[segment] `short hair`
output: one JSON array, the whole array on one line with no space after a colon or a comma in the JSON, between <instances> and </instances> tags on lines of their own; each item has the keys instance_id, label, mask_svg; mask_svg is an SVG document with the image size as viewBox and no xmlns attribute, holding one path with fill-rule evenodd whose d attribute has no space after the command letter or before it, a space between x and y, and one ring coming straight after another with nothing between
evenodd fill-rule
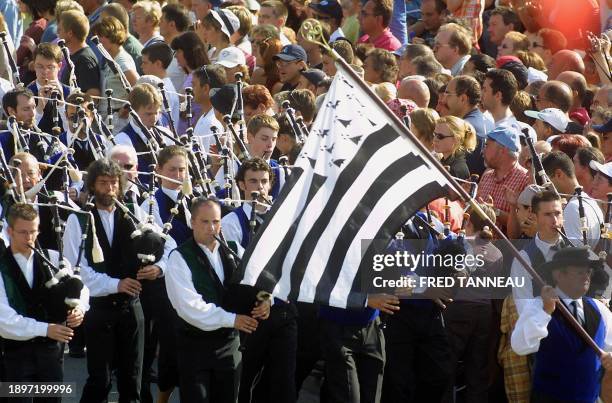
<instances>
[{"instance_id":1,"label":"short hair","mask_svg":"<svg viewBox=\"0 0 612 403\"><path fill-rule=\"evenodd\" d=\"M553 151L546 154L542 159L542 164L548 176L552 177L557 169L561 170L565 175L571 178L575 178L575 170L574 165L572 159L568 155L561 151Z\"/></svg>"},{"instance_id":2,"label":"short hair","mask_svg":"<svg viewBox=\"0 0 612 403\"><path fill-rule=\"evenodd\" d=\"M107 151L107 157L113 159L118 154L124 154L128 155L131 159L137 163L137 153L135 149L132 145L118 144L113 146L110 150Z\"/></svg>"},{"instance_id":3,"label":"short hair","mask_svg":"<svg viewBox=\"0 0 612 403\"><path fill-rule=\"evenodd\" d=\"M301 89L299 90L294 90L290 92L288 98L290 101L292 106L295 110L300 112L303 118L306 122L310 122L314 119L316 107L315 102L315 96L313 92L308 89Z\"/></svg>"},{"instance_id":4,"label":"short hair","mask_svg":"<svg viewBox=\"0 0 612 403\"><path fill-rule=\"evenodd\" d=\"M17 166L18 164L14 163L18 160L22 162L29 160L35 164L36 164L36 168L40 170L38 164L38 162L35 156L28 152L22 151L23 152L18 152L12 156L8 162L9 167L10 166Z\"/></svg>"},{"instance_id":5,"label":"short hair","mask_svg":"<svg viewBox=\"0 0 612 403\"><path fill-rule=\"evenodd\" d=\"M560 81L553 80L545 83L542 87L544 97L548 100L553 103L562 111L566 113L570 110L573 101L571 88L565 83Z\"/></svg>"},{"instance_id":6,"label":"short hair","mask_svg":"<svg viewBox=\"0 0 612 403\"><path fill-rule=\"evenodd\" d=\"M156 1L144 0L140 0L134 4L132 8L132 12L138 9L142 9L146 17L150 21L152 21L154 26L159 26L160 21L162 16L162 10L160 4Z\"/></svg>"},{"instance_id":7,"label":"short hair","mask_svg":"<svg viewBox=\"0 0 612 403\"><path fill-rule=\"evenodd\" d=\"M270 166L264 159L258 157L255 157L242 161L240 168L236 176L236 182L244 182L245 178L246 171L264 171L268 172L271 183L273 181L274 175L272 170Z\"/></svg>"},{"instance_id":8,"label":"short hair","mask_svg":"<svg viewBox=\"0 0 612 403\"><path fill-rule=\"evenodd\" d=\"M254 136L263 128L268 128L274 131L279 132L279 126L277 121L274 117L264 114L259 114L252 117L249 121L247 125L247 133L248 133Z\"/></svg>"},{"instance_id":9,"label":"short hair","mask_svg":"<svg viewBox=\"0 0 612 403\"><path fill-rule=\"evenodd\" d=\"M281 17L286 19L288 16L288 10L284 3L280 1L274 0L268 0L262 3L261 4L261 8L265 7L273 9L274 14L276 18L281 18Z\"/></svg>"},{"instance_id":10,"label":"short hair","mask_svg":"<svg viewBox=\"0 0 612 403\"><path fill-rule=\"evenodd\" d=\"M455 83L455 90L457 97L464 94L467 96L469 104L475 106L480 102L481 98L481 89L479 84L477 80L470 76L465 75L456 76L452 81L456 82Z\"/></svg>"},{"instance_id":11,"label":"short hair","mask_svg":"<svg viewBox=\"0 0 612 403\"><path fill-rule=\"evenodd\" d=\"M25 96L29 99L34 97L32 91L27 88L16 88L5 93L2 99L2 103L3 109L7 116L9 115L8 108L10 107L16 109L18 104L18 100L19 96Z\"/></svg>"},{"instance_id":12,"label":"short hair","mask_svg":"<svg viewBox=\"0 0 612 403\"><path fill-rule=\"evenodd\" d=\"M67 11L78 11L84 14L84 9L79 3L74 0L59 0L55 8L55 16L57 21L59 22L63 13Z\"/></svg>"},{"instance_id":13,"label":"short hair","mask_svg":"<svg viewBox=\"0 0 612 403\"><path fill-rule=\"evenodd\" d=\"M81 42L85 41L89 33L90 27L89 20L85 14L79 11L74 10L63 11L58 22L62 27L64 31L70 32Z\"/></svg>"},{"instance_id":14,"label":"short hair","mask_svg":"<svg viewBox=\"0 0 612 403\"><path fill-rule=\"evenodd\" d=\"M424 80L424 82L429 89L430 95L430 101L427 108L435 109L437 105L439 98L438 94L444 85L441 81L431 77L429 77Z\"/></svg>"},{"instance_id":15,"label":"short hair","mask_svg":"<svg viewBox=\"0 0 612 403\"><path fill-rule=\"evenodd\" d=\"M518 90L518 84L514 76L510 71L503 69L491 69L485 74L485 78L490 80L493 93L501 92L502 96L502 103L505 105L510 105Z\"/></svg>"},{"instance_id":16,"label":"short hair","mask_svg":"<svg viewBox=\"0 0 612 403\"><path fill-rule=\"evenodd\" d=\"M197 78L201 86L207 85L211 88L219 88L227 83L227 78L225 69L221 66L216 64L208 64L194 70L193 76Z\"/></svg>"},{"instance_id":17,"label":"short hair","mask_svg":"<svg viewBox=\"0 0 612 403\"><path fill-rule=\"evenodd\" d=\"M440 27L440 30L450 32L449 46L457 48L461 55L466 55L470 53L472 46L472 42L471 33L467 29L462 26L455 23L448 23Z\"/></svg>"},{"instance_id":18,"label":"short hair","mask_svg":"<svg viewBox=\"0 0 612 403\"><path fill-rule=\"evenodd\" d=\"M55 61L57 64L61 64L63 57L61 50L59 46L52 43L45 42L38 44L33 54L34 61L38 56L44 57L43 58Z\"/></svg>"},{"instance_id":19,"label":"short hair","mask_svg":"<svg viewBox=\"0 0 612 403\"><path fill-rule=\"evenodd\" d=\"M581 104L584 100L587 94L588 89L586 80L584 76L581 74L575 78L568 84L573 91L576 91L577 97Z\"/></svg>"},{"instance_id":20,"label":"short hair","mask_svg":"<svg viewBox=\"0 0 612 403\"><path fill-rule=\"evenodd\" d=\"M259 84L255 84L244 87L243 92L243 104L255 109L260 105L264 105L266 109L274 107L274 101L270 92L266 86Z\"/></svg>"},{"instance_id":21,"label":"short hair","mask_svg":"<svg viewBox=\"0 0 612 403\"><path fill-rule=\"evenodd\" d=\"M531 67L538 70L542 71L546 71L546 65L541 56L536 53L528 51L520 50L515 54L522 62L527 68Z\"/></svg>"},{"instance_id":22,"label":"short hair","mask_svg":"<svg viewBox=\"0 0 612 403\"><path fill-rule=\"evenodd\" d=\"M549 190L545 190L535 194L532 199L531 206L532 212L536 214L538 213L541 203L556 201L561 202L561 197L556 192Z\"/></svg>"},{"instance_id":23,"label":"short hair","mask_svg":"<svg viewBox=\"0 0 612 403\"><path fill-rule=\"evenodd\" d=\"M181 156L187 159L187 153L183 147L175 144L166 146L159 151L157 158L158 167L162 167L169 161L173 158L177 156Z\"/></svg>"},{"instance_id":24,"label":"short hair","mask_svg":"<svg viewBox=\"0 0 612 403\"><path fill-rule=\"evenodd\" d=\"M142 55L146 55L150 62L153 63L160 61L162 65L163 69L167 69L171 63L173 59L173 52L169 45L164 42L155 42L145 47L144 47L141 53Z\"/></svg>"},{"instance_id":25,"label":"short hair","mask_svg":"<svg viewBox=\"0 0 612 403\"><path fill-rule=\"evenodd\" d=\"M516 52L521 50L523 51L527 51L530 45L529 40L527 36L520 32L514 31L510 31L506 33L505 38L512 40L513 44L513 51Z\"/></svg>"},{"instance_id":26,"label":"short hair","mask_svg":"<svg viewBox=\"0 0 612 403\"><path fill-rule=\"evenodd\" d=\"M422 56L429 56L433 57L434 54L431 48L425 45L421 44L410 44L406 46L404 53L401 56L402 59L407 59L412 60L417 57Z\"/></svg>"},{"instance_id":27,"label":"short hair","mask_svg":"<svg viewBox=\"0 0 612 403\"><path fill-rule=\"evenodd\" d=\"M526 92L520 89L516 94L511 103L510 106L512 113L518 121L531 125L535 124L535 119L530 117L526 116L524 112L528 110L535 110L535 100Z\"/></svg>"},{"instance_id":28,"label":"short hair","mask_svg":"<svg viewBox=\"0 0 612 403\"><path fill-rule=\"evenodd\" d=\"M273 25L269 24L260 24L262 25L257 25L252 28L249 34L250 38L253 38L258 35L264 36L267 39L280 39L280 33L277 28Z\"/></svg>"},{"instance_id":29,"label":"short hair","mask_svg":"<svg viewBox=\"0 0 612 403\"><path fill-rule=\"evenodd\" d=\"M219 200L214 196L199 196L191 200L190 212L192 219L196 217L201 207L206 205L210 206L214 206L221 210L221 204Z\"/></svg>"},{"instance_id":30,"label":"short hair","mask_svg":"<svg viewBox=\"0 0 612 403\"><path fill-rule=\"evenodd\" d=\"M467 60L474 65L475 69L480 72L485 73L490 69L494 68L496 65L495 59L488 55L483 53L473 55Z\"/></svg>"},{"instance_id":31,"label":"short hair","mask_svg":"<svg viewBox=\"0 0 612 403\"><path fill-rule=\"evenodd\" d=\"M368 53L367 58L373 58L373 66L374 70L380 74L382 81L395 83L397 79L397 74L399 70L395 56L389 51L381 48L377 48Z\"/></svg>"},{"instance_id":32,"label":"short hair","mask_svg":"<svg viewBox=\"0 0 612 403\"><path fill-rule=\"evenodd\" d=\"M95 35L101 36L109 39L113 43L118 45L122 45L126 42L128 34L126 27L116 18L112 16L106 16L93 25L92 30Z\"/></svg>"},{"instance_id":33,"label":"short hair","mask_svg":"<svg viewBox=\"0 0 612 403\"><path fill-rule=\"evenodd\" d=\"M127 11L121 4L117 3L110 3L105 5L102 9L102 13L117 18L127 31L129 27L129 15Z\"/></svg>"},{"instance_id":34,"label":"short hair","mask_svg":"<svg viewBox=\"0 0 612 403\"><path fill-rule=\"evenodd\" d=\"M583 147L576 150L575 158L577 157L579 164L585 167L589 168L590 173L593 178L596 174L598 172L590 167L590 161L596 161L601 164L605 164L605 158L602 152L598 148L591 146Z\"/></svg>"},{"instance_id":35,"label":"short hair","mask_svg":"<svg viewBox=\"0 0 612 403\"><path fill-rule=\"evenodd\" d=\"M512 9L508 7L500 6L492 10L490 16L497 15L501 16L503 21L504 25L508 25L513 24L513 31L521 32L525 30L524 29L519 17Z\"/></svg>"},{"instance_id":36,"label":"short hair","mask_svg":"<svg viewBox=\"0 0 612 403\"><path fill-rule=\"evenodd\" d=\"M133 87L128 96L128 100L135 111L137 111L141 108L146 107L152 105L160 107L162 102L161 97L157 89L150 84L146 83L142 83L144 84L139 84Z\"/></svg>"},{"instance_id":37,"label":"short hair","mask_svg":"<svg viewBox=\"0 0 612 403\"><path fill-rule=\"evenodd\" d=\"M543 28L538 31L538 35L542 40L542 44L544 48L550 50L552 54L556 53L559 51L567 48L567 40L564 34L560 31L548 28Z\"/></svg>"},{"instance_id":38,"label":"short hair","mask_svg":"<svg viewBox=\"0 0 612 403\"><path fill-rule=\"evenodd\" d=\"M348 64L352 64L354 61L354 53L352 44L348 40L339 39L329 44L330 48L336 51ZM326 49L322 47L323 54L331 54Z\"/></svg>"},{"instance_id":39,"label":"short hair","mask_svg":"<svg viewBox=\"0 0 612 403\"><path fill-rule=\"evenodd\" d=\"M180 3L166 4L162 9L162 17L168 21L174 22L177 32L183 32L187 30L191 24L191 19L190 19L188 10Z\"/></svg>"},{"instance_id":40,"label":"short hair","mask_svg":"<svg viewBox=\"0 0 612 403\"><path fill-rule=\"evenodd\" d=\"M119 194L123 194L123 192L125 181L122 169L117 162L107 158L102 158L93 161L87 169L86 182L86 187L90 194L94 194L95 184L99 176L117 177L119 181Z\"/></svg>"},{"instance_id":41,"label":"short hair","mask_svg":"<svg viewBox=\"0 0 612 403\"><path fill-rule=\"evenodd\" d=\"M23 203L15 203L9 208L7 216L7 221L10 228L14 228L15 223L19 219L27 221L33 221L40 217L39 216L37 210L31 204Z\"/></svg>"},{"instance_id":42,"label":"short hair","mask_svg":"<svg viewBox=\"0 0 612 403\"><path fill-rule=\"evenodd\" d=\"M393 10L393 0L371 0L374 5L374 12L378 15L382 16L383 22L383 26L388 27Z\"/></svg>"},{"instance_id":43,"label":"short hair","mask_svg":"<svg viewBox=\"0 0 612 403\"><path fill-rule=\"evenodd\" d=\"M551 141L551 145L555 150L555 148L567 155L571 160L574 156L577 150L582 147L591 146L591 144L586 137L581 135L567 134L561 134L555 138Z\"/></svg>"},{"instance_id":44,"label":"short hair","mask_svg":"<svg viewBox=\"0 0 612 403\"><path fill-rule=\"evenodd\" d=\"M171 46L174 51L182 50L186 63L190 69L194 70L201 66L210 64L205 44L204 44L196 33L192 31L187 31L179 35L172 40Z\"/></svg>"},{"instance_id":45,"label":"short hair","mask_svg":"<svg viewBox=\"0 0 612 403\"><path fill-rule=\"evenodd\" d=\"M421 56L414 58L411 62L414 67L416 74L429 78L434 76L442 71L443 67L434 57L430 56Z\"/></svg>"},{"instance_id":46,"label":"short hair","mask_svg":"<svg viewBox=\"0 0 612 403\"><path fill-rule=\"evenodd\" d=\"M238 5L233 5L226 8L233 13L239 20L240 26L237 32L243 37L247 36L251 30L253 26L253 15L246 7Z\"/></svg>"}]
</instances>

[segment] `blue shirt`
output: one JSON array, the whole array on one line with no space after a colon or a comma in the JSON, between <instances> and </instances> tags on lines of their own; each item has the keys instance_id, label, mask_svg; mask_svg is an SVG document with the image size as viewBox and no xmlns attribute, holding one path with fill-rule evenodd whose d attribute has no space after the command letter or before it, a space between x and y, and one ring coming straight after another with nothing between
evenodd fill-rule
<instances>
[{"instance_id":1,"label":"blue shirt","mask_svg":"<svg viewBox=\"0 0 612 403\"><path fill-rule=\"evenodd\" d=\"M8 32L11 36L14 44L18 47L20 42L21 37L23 34L23 21L20 14L18 5L15 0L5 0L0 2L0 11L3 15L8 29Z\"/></svg>"},{"instance_id":2,"label":"blue shirt","mask_svg":"<svg viewBox=\"0 0 612 403\"><path fill-rule=\"evenodd\" d=\"M486 134L494 128L494 122L492 118L484 114L476 107L462 118L474 127L477 137L477 143L474 151L466 155L466 162L471 174L475 174L482 175L486 168L484 162L483 151L486 138Z\"/></svg>"},{"instance_id":3,"label":"blue shirt","mask_svg":"<svg viewBox=\"0 0 612 403\"><path fill-rule=\"evenodd\" d=\"M58 38L57 31L57 20L55 19L48 23L46 28L43 32L41 39L41 43L50 43L57 39Z\"/></svg>"}]
</instances>

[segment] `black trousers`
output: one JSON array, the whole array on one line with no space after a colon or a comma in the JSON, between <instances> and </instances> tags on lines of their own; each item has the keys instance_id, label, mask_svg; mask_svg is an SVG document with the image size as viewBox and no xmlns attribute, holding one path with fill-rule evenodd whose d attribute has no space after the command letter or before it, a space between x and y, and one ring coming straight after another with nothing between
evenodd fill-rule
<instances>
[{"instance_id":1,"label":"black trousers","mask_svg":"<svg viewBox=\"0 0 612 403\"><path fill-rule=\"evenodd\" d=\"M295 377L297 342L297 311L295 305L276 300L270 311L269 318L259 323L257 330L245 339L245 348L242 355L242 372L240 384L239 403L245 403L257 402L264 403L292 403L296 401Z\"/></svg>"},{"instance_id":2,"label":"black trousers","mask_svg":"<svg viewBox=\"0 0 612 403\"><path fill-rule=\"evenodd\" d=\"M298 328L296 364L296 373L295 380L298 394L305 379L310 375L315 365L321 358L321 350L319 338L320 331L318 313L319 309L318 305L301 302L297 302L296 307L298 312L298 316L297 320Z\"/></svg>"},{"instance_id":3,"label":"black trousers","mask_svg":"<svg viewBox=\"0 0 612 403\"><path fill-rule=\"evenodd\" d=\"M448 305L447 309L443 312L445 327L451 348L452 358L451 364L452 374L452 381L445 398L445 402L454 403L453 392L457 377L458 362L463 361L463 371L466 389L464 394L467 403L488 403L488 351L492 308L490 303L474 303L467 301L457 301Z\"/></svg>"},{"instance_id":4,"label":"black trousers","mask_svg":"<svg viewBox=\"0 0 612 403\"><path fill-rule=\"evenodd\" d=\"M437 403L441 401L444 393L450 384L451 372L450 364L451 356L449 343L444 327L442 316L439 311L426 301L417 301L423 303L415 304L401 304L401 310L393 315L388 319L385 331L386 357L385 375L383 384L382 403Z\"/></svg>"},{"instance_id":5,"label":"black trousers","mask_svg":"<svg viewBox=\"0 0 612 403\"><path fill-rule=\"evenodd\" d=\"M321 320L320 327L322 353L326 363L327 401L331 403L343 403L347 402L356 403L379 403L381 397L385 359L385 341L380 325L380 318L376 319L365 326L344 326L328 320Z\"/></svg>"},{"instance_id":6,"label":"black trousers","mask_svg":"<svg viewBox=\"0 0 612 403\"><path fill-rule=\"evenodd\" d=\"M3 363L4 380L8 382L63 382L63 352L64 344L52 340L47 338L38 338L28 341L19 341L5 340ZM53 403L59 403L62 398L11 398L6 401L22 403L38 402Z\"/></svg>"},{"instance_id":7,"label":"black trousers","mask_svg":"<svg viewBox=\"0 0 612 403\"><path fill-rule=\"evenodd\" d=\"M153 403L153 398L150 387L151 377L154 372L153 365L156 355L158 359L157 370L157 384L160 391L167 391L178 385L178 367L176 361L176 349L175 330L177 315L168 298L164 279L143 282L143 290L140 297L144 315L144 348L141 395L141 402L146 403Z\"/></svg>"},{"instance_id":8,"label":"black trousers","mask_svg":"<svg viewBox=\"0 0 612 403\"><path fill-rule=\"evenodd\" d=\"M240 340L238 336L238 332L232 329L220 329L212 332L194 331L185 331L180 323L177 335L177 355L180 384L180 403L237 403L240 378L240 368L241 354L239 350Z\"/></svg>"},{"instance_id":9,"label":"black trousers","mask_svg":"<svg viewBox=\"0 0 612 403\"><path fill-rule=\"evenodd\" d=\"M87 314L85 322L85 328L87 344L87 364L89 376L85 385L81 399L81 403L89 403L106 402L111 386L111 374L115 363L117 370L117 386L120 403L140 402L141 380L142 372L144 336L143 337L144 319L141 304L138 298L125 301L122 294L114 294L106 297L97 297L90 300L91 307Z\"/></svg>"}]
</instances>

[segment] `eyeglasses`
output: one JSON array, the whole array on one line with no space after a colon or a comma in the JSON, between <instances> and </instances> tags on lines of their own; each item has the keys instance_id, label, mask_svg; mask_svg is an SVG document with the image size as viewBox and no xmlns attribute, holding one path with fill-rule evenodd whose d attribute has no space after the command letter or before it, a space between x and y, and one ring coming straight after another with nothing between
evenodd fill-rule
<instances>
[{"instance_id":1,"label":"eyeglasses","mask_svg":"<svg viewBox=\"0 0 612 403\"><path fill-rule=\"evenodd\" d=\"M124 164L122 167L124 168L122 169L129 170L133 169L135 165L133 164Z\"/></svg>"},{"instance_id":2,"label":"eyeglasses","mask_svg":"<svg viewBox=\"0 0 612 403\"><path fill-rule=\"evenodd\" d=\"M447 92L449 91L445 91L444 90L443 95L447 96L451 95L454 96L458 96L458 94L457 93Z\"/></svg>"},{"instance_id":3,"label":"eyeglasses","mask_svg":"<svg viewBox=\"0 0 612 403\"><path fill-rule=\"evenodd\" d=\"M436 139L441 141L447 138L451 138L455 136L453 135L447 135L440 133L434 133L434 136Z\"/></svg>"},{"instance_id":4,"label":"eyeglasses","mask_svg":"<svg viewBox=\"0 0 612 403\"><path fill-rule=\"evenodd\" d=\"M543 45L538 43L539 42L532 42L532 47L535 48L539 47L544 48L544 46Z\"/></svg>"}]
</instances>

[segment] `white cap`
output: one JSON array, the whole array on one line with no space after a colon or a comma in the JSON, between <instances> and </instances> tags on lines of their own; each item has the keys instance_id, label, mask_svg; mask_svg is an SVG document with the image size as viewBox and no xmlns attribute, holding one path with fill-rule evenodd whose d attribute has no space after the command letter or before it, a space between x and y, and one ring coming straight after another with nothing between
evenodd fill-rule
<instances>
[{"instance_id":1,"label":"white cap","mask_svg":"<svg viewBox=\"0 0 612 403\"><path fill-rule=\"evenodd\" d=\"M231 46L233 47L228 47L221 50L215 63L224 67L229 68L233 68L239 65L246 65L246 58L243 52L239 48Z\"/></svg>"},{"instance_id":2,"label":"white cap","mask_svg":"<svg viewBox=\"0 0 612 403\"><path fill-rule=\"evenodd\" d=\"M524 111L525 115L545 122L564 134L570 121L566 116L560 109L554 108L547 108L540 111L536 111L530 110Z\"/></svg>"},{"instance_id":3,"label":"white cap","mask_svg":"<svg viewBox=\"0 0 612 403\"><path fill-rule=\"evenodd\" d=\"M256 11L260 10L261 7L259 2L256 0L244 0L245 5L248 10L251 11Z\"/></svg>"},{"instance_id":4,"label":"white cap","mask_svg":"<svg viewBox=\"0 0 612 403\"><path fill-rule=\"evenodd\" d=\"M226 9L218 9L216 10L211 10L210 12L216 20L221 24L221 30L229 39L232 34L238 31L240 27L240 23L238 18L235 14L230 11Z\"/></svg>"},{"instance_id":5,"label":"white cap","mask_svg":"<svg viewBox=\"0 0 612 403\"><path fill-rule=\"evenodd\" d=\"M610 162L603 164L600 163L595 160L591 160L589 163L590 168L591 168L599 172L600 172L609 178L612 179L612 162Z\"/></svg>"}]
</instances>

